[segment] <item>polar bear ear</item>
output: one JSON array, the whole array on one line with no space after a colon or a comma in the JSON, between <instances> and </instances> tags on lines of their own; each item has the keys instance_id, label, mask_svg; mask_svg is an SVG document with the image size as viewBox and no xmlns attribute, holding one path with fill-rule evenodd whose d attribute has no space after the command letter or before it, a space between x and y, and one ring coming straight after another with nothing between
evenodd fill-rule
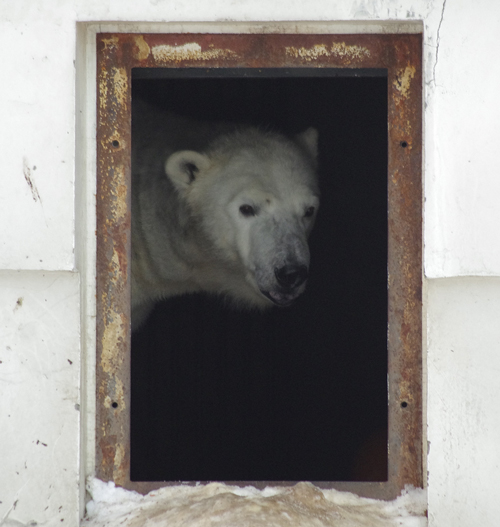
<instances>
[{"instance_id":1,"label":"polar bear ear","mask_svg":"<svg viewBox=\"0 0 500 527\"><path fill-rule=\"evenodd\" d=\"M176 188L180 189L187 189L193 181L197 178L198 174L209 166L209 159L206 155L193 151L186 150L184 151L179 151L169 156L165 164L165 172Z\"/></svg>"},{"instance_id":2,"label":"polar bear ear","mask_svg":"<svg viewBox=\"0 0 500 527\"><path fill-rule=\"evenodd\" d=\"M317 161L318 153L318 132L315 128L311 127L306 130L300 134L296 135L295 139L310 155L315 162Z\"/></svg>"}]
</instances>

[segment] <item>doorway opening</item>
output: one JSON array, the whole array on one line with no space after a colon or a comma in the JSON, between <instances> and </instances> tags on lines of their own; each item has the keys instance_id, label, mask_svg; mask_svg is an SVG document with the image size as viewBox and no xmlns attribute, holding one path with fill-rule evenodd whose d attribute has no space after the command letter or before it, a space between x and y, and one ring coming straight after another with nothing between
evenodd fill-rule
<instances>
[{"instance_id":1,"label":"doorway opening","mask_svg":"<svg viewBox=\"0 0 500 527\"><path fill-rule=\"evenodd\" d=\"M169 70L152 68L133 70L132 101L141 100L174 113L204 121L228 121L254 125L292 135L314 126L319 133L320 212L310 239L311 271L306 293L292 308L272 308L264 312L234 310L221 299L200 294L173 298L159 304L145 326L132 336L131 401L131 479L138 481L302 481L386 481L388 413L387 378L387 70L375 69L363 71L294 69L268 70Z\"/></svg>"}]
</instances>

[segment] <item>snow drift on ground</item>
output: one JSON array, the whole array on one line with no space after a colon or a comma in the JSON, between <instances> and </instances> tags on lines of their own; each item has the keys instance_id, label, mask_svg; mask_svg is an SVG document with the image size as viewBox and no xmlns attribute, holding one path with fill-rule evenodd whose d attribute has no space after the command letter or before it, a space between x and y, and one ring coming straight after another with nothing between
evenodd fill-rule
<instances>
[{"instance_id":1,"label":"snow drift on ground","mask_svg":"<svg viewBox=\"0 0 500 527\"><path fill-rule=\"evenodd\" d=\"M261 491L253 487L244 488L217 483L195 486L179 486L167 487L151 492L145 496L116 487L111 482L106 483L91 477L87 487L92 499L87 505L87 518L82 522L83 527L258 527L423 527L428 524L425 517L426 501L425 492L421 489L406 489L399 498L390 502L362 498L350 493L320 489L309 483L299 483L293 487L269 487Z\"/></svg>"}]
</instances>

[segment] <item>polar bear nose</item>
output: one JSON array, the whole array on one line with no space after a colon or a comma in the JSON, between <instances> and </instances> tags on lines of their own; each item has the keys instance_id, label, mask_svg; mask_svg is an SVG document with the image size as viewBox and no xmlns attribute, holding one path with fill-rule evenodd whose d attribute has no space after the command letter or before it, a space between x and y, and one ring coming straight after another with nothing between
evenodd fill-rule
<instances>
[{"instance_id":1,"label":"polar bear nose","mask_svg":"<svg viewBox=\"0 0 500 527\"><path fill-rule=\"evenodd\" d=\"M280 285L289 289L295 288L299 286L307 280L308 274L308 270L307 266L303 265L293 265L289 264L279 268L275 268L274 272L277 280Z\"/></svg>"}]
</instances>

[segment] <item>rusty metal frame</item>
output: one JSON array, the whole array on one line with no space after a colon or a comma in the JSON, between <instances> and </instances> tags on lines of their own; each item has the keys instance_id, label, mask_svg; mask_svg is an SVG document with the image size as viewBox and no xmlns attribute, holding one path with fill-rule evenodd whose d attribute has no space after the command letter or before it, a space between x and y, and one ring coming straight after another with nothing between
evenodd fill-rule
<instances>
[{"instance_id":1,"label":"rusty metal frame","mask_svg":"<svg viewBox=\"0 0 500 527\"><path fill-rule=\"evenodd\" d=\"M363 496L389 499L399 495L406 484L423 486L422 461L422 191L422 36L418 34L340 35L249 34L97 34L97 380L96 473L98 477L129 489L145 492L169 484L160 482L131 482L129 477L130 457L130 295L129 291L130 221L131 69L135 67L184 68L188 67L223 68L385 68L388 72L388 204L388 272L389 310L388 314L389 466L387 482L315 482L318 486L350 491ZM263 482L244 482L261 486ZM279 484L290 484L294 482L272 482Z\"/></svg>"}]
</instances>

